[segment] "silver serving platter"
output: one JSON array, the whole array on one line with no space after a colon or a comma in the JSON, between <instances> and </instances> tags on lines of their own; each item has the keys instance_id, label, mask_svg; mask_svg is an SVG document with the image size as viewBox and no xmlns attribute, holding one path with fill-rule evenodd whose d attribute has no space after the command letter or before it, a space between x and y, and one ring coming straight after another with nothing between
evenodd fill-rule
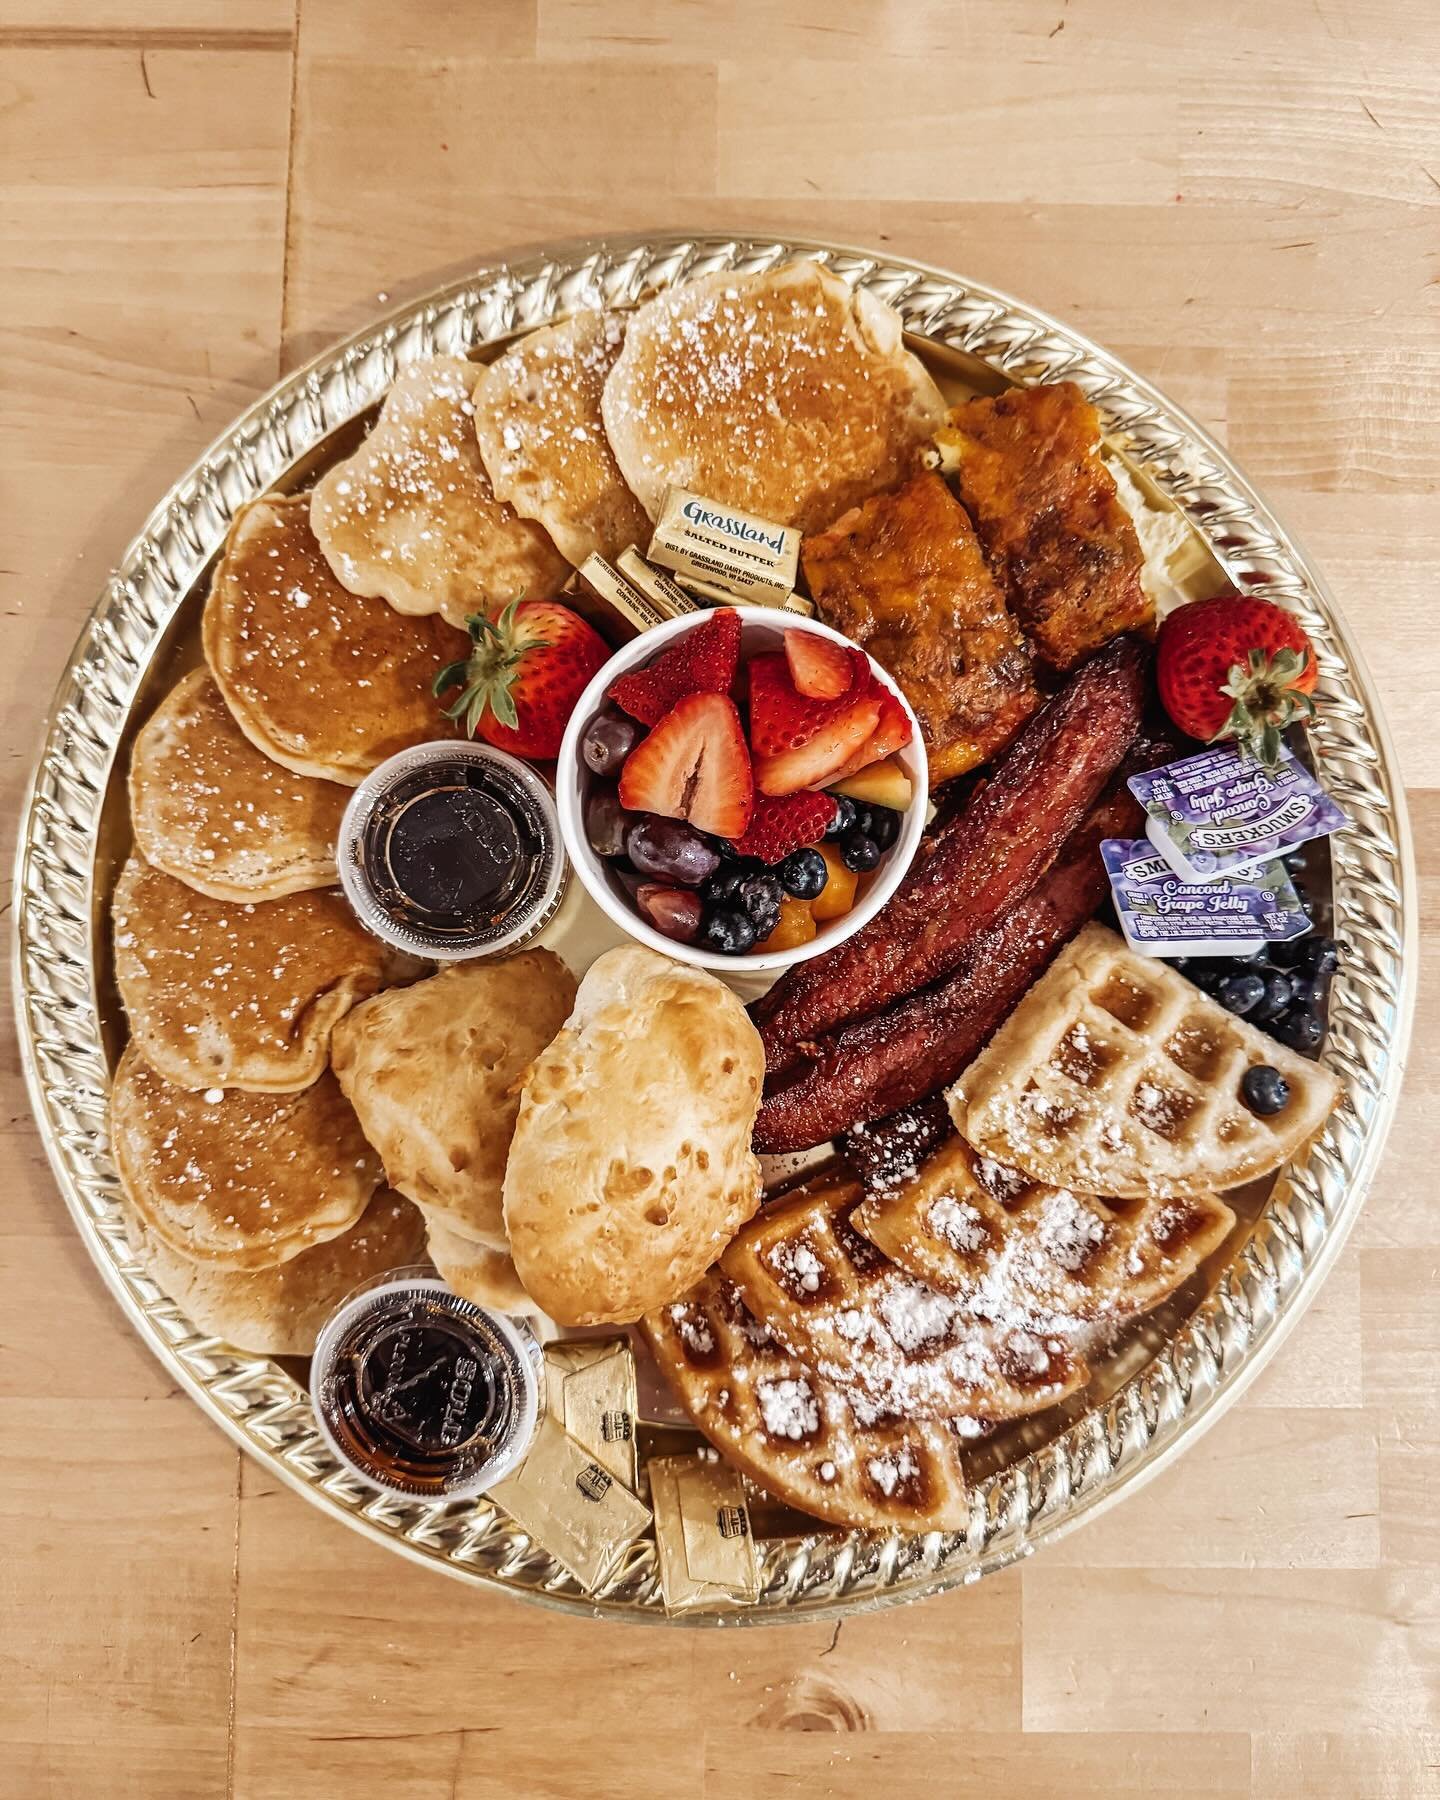
<instances>
[{"instance_id":1,"label":"silver serving platter","mask_svg":"<svg viewBox=\"0 0 1440 1800\"><path fill-rule=\"evenodd\" d=\"M1157 1314L1135 1337L1091 1406L1009 1438L1004 1459L973 1481L968 1530L911 1537L784 1528L760 1541L765 1589L757 1606L718 1617L740 1625L833 1616L934 1594L1003 1568L1138 1488L1198 1437L1258 1373L1309 1303L1343 1244L1374 1173L1399 1090L1417 972L1415 878L1402 790L1375 691L1324 582L1231 459L1199 426L1115 358L1046 315L955 273L830 244L670 233L580 242L493 266L386 316L297 371L235 422L160 502L103 590L61 681L20 827L15 888L17 1012L21 1050L34 1111L61 1191L87 1248L131 1324L200 1407L275 1475L370 1539L452 1576L580 1614L664 1623L652 1544L640 1543L605 1589L589 1594L488 1503L443 1506L374 1497L337 1464L318 1437L306 1389L289 1368L200 1335L132 1258L121 1228L106 1129L107 1091L119 1033L103 918L114 866L104 822L108 796L122 780L130 717L151 699L238 507L274 484L292 485L377 402L403 365L434 353L473 354L582 305L630 306L658 290L718 270L759 271L796 256L813 257L893 305L935 359L1005 380L1073 379L1102 408L1110 435L1186 513L1230 579L1293 607L1317 646L1321 673L1313 745L1325 781L1352 821L1332 842L1334 928L1345 944L1323 1059L1340 1080L1344 1099L1320 1138L1274 1185L1247 1238L1190 1313Z\"/></svg>"}]
</instances>

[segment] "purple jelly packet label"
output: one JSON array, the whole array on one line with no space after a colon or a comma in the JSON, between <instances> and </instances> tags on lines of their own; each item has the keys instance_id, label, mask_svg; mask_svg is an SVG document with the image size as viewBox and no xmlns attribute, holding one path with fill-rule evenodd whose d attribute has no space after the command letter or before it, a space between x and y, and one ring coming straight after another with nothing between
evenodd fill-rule
<instances>
[{"instance_id":1,"label":"purple jelly packet label","mask_svg":"<svg viewBox=\"0 0 1440 1800\"><path fill-rule=\"evenodd\" d=\"M1280 767L1272 774L1228 744L1129 778L1128 785L1146 811L1149 840L1183 880L1196 882L1252 868L1344 826L1347 817L1288 748L1282 747Z\"/></svg>"},{"instance_id":2,"label":"purple jelly packet label","mask_svg":"<svg viewBox=\"0 0 1440 1800\"><path fill-rule=\"evenodd\" d=\"M1124 937L1134 951L1154 956L1216 956L1249 954L1267 943L1298 937L1311 929L1309 919L1283 865L1274 860L1245 875L1220 877L1201 882L1183 881L1147 839L1103 840L1100 847Z\"/></svg>"}]
</instances>

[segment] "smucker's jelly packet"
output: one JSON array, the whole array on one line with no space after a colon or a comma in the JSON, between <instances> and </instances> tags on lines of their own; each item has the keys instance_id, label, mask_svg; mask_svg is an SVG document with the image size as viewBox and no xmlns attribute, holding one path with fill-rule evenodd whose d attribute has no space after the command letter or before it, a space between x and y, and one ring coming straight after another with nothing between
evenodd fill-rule
<instances>
[{"instance_id":1,"label":"smucker's jelly packet","mask_svg":"<svg viewBox=\"0 0 1440 1800\"><path fill-rule=\"evenodd\" d=\"M1250 871L1346 824L1346 816L1286 746L1282 747L1280 767L1271 774L1233 745L1220 745L1168 765L1131 776L1127 784L1146 811L1148 839L1184 882L1199 882Z\"/></svg>"},{"instance_id":2,"label":"smucker's jelly packet","mask_svg":"<svg viewBox=\"0 0 1440 1800\"><path fill-rule=\"evenodd\" d=\"M1298 937L1310 929L1310 921L1283 865L1273 861L1247 874L1194 883L1181 880L1147 839L1103 840L1100 847L1123 934L1133 952L1156 957L1249 955L1272 942Z\"/></svg>"}]
</instances>

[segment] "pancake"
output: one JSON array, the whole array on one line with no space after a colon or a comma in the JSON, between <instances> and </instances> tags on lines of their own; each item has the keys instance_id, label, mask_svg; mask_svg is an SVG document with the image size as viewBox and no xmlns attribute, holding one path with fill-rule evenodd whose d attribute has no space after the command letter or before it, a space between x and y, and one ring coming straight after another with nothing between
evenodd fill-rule
<instances>
[{"instance_id":1,"label":"pancake","mask_svg":"<svg viewBox=\"0 0 1440 1800\"><path fill-rule=\"evenodd\" d=\"M429 1255L441 1277L455 1293L477 1304L504 1312L535 1314L540 1311L522 1287L508 1251L475 1240L460 1233L442 1216L421 1208L426 1221Z\"/></svg>"},{"instance_id":2,"label":"pancake","mask_svg":"<svg viewBox=\"0 0 1440 1800\"><path fill-rule=\"evenodd\" d=\"M202 895L133 856L117 881L113 903L116 978L136 1045L155 1070L187 1090L235 1087L252 1092L292 1092L310 1086L327 1066L331 1028L352 1006L396 980L413 979L423 966L365 932L337 892L305 893L253 904L221 901Z\"/></svg>"},{"instance_id":3,"label":"pancake","mask_svg":"<svg viewBox=\"0 0 1440 1800\"><path fill-rule=\"evenodd\" d=\"M481 457L497 496L526 518L538 520L558 548L577 568L593 553L613 561L627 547L648 539L648 515L625 483L607 439L601 413L601 394L624 340L624 322L618 315L587 311L527 335L487 368L475 391L475 426Z\"/></svg>"},{"instance_id":4,"label":"pancake","mask_svg":"<svg viewBox=\"0 0 1440 1800\"><path fill-rule=\"evenodd\" d=\"M131 758L129 787L135 844L150 865L211 897L226 900L267 900L337 882L334 850L348 793L343 786L299 776L263 756L239 730L207 668L187 674L159 706L137 736Z\"/></svg>"},{"instance_id":5,"label":"pancake","mask_svg":"<svg viewBox=\"0 0 1440 1800\"><path fill-rule=\"evenodd\" d=\"M521 596L537 599L553 595L568 576L568 565L544 532L497 498L482 462L475 432L473 392L482 370L461 358L435 357L404 370L390 390L377 423L358 450L319 480L311 500L311 525L338 580L354 594L382 597L401 614L442 614L456 625L487 605Z\"/></svg>"},{"instance_id":6,"label":"pancake","mask_svg":"<svg viewBox=\"0 0 1440 1800\"><path fill-rule=\"evenodd\" d=\"M250 1270L228 1269L179 1254L148 1229L132 1206L125 1204L127 1239L158 1285L201 1330L246 1351L271 1356L312 1354L320 1329L339 1303L361 1284L388 1271L422 1262L425 1256L425 1226L421 1214L401 1196L381 1190L350 1229L273 1267Z\"/></svg>"},{"instance_id":7,"label":"pancake","mask_svg":"<svg viewBox=\"0 0 1440 1800\"><path fill-rule=\"evenodd\" d=\"M922 364L904 348L899 314L816 264L797 263L760 275L716 274L665 292L636 311L627 328L624 348L606 383L601 407L606 431L625 480L654 520L670 484L808 533L821 530L847 509L912 472L920 452L946 415L942 396Z\"/></svg>"},{"instance_id":8,"label":"pancake","mask_svg":"<svg viewBox=\"0 0 1440 1800\"><path fill-rule=\"evenodd\" d=\"M466 1236L500 1251L508 1251L501 1191L519 1103L519 1086L530 1065L562 1028L575 999L576 981L552 951L534 947L507 958L456 963L430 978L365 1001L336 1026L332 1048L333 1070L385 1166L389 1184Z\"/></svg>"},{"instance_id":9,"label":"pancake","mask_svg":"<svg viewBox=\"0 0 1440 1800\"><path fill-rule=\"evenodd\" d=\"M215 1089L203 1095L174 1086L153 1071L132 1043L124 1052L113 1082L110 1103L111 1150L126 1196L145 1228L170 1249L192 1259L236 1269L260 1269L286 1261L348 1230L364 1211L382 1178L380 1161L366 1143L352 1109L329 1071L310 1087L290 1095L259 1095Z\"/></svg>"},{"instance_id":10,"label":"pancake","mask_svg":"<svg viewBox=\"0 0 1440 1800\"><path fill-rule=\"evenodd\" d=\"M433 679L444 665L468 655L469 638L436 618L404 618L382 600L359 597L337 583L310 529L307 495L258 499L238 513L206 603L203 624L204 656L239 729L263 754L294 772L353 786L388 757L411 745L458 734L458 726L445 718L432 692Z\"/></svg>"}]
</instances>

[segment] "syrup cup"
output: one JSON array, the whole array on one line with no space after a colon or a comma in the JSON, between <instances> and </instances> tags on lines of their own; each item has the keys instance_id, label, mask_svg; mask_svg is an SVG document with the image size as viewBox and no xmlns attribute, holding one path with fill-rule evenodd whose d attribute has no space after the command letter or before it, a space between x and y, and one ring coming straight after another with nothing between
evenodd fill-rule
<instances>
[{"instance_id":1,"label":"syrup cup","mask_svg":"<svg viewBox=\"0 0 1440 1800\"><path fill-rule=\"evenodd\" d=\"M568 724L557 763L556 794L562 842L585 890L611 920L633 938L678 961L733 978L773 974L838 946L873 919L894 893L913 860L925 827L928 798L928 764L917 719L892 678L871 658L872 673L899 701L911 723L912 739L895 757L911 781L913 793L896 841L873 872L862 878L855 905L840 918L820 922L813 941L785 949L728 955L667 937L647 922L606 860L590 846L584 823L584 802L593 777L579 751L590 722L605 708L607 688L621 675L646 665L683 634L703 623L709 611L679 616L645 632L617 652L583 691ZM781 649L786 631L804 631L853 648L853 642L822 622L776 608L742 604L735 607L742 621L741 660Z\"/></svg>"}]
</instances>

